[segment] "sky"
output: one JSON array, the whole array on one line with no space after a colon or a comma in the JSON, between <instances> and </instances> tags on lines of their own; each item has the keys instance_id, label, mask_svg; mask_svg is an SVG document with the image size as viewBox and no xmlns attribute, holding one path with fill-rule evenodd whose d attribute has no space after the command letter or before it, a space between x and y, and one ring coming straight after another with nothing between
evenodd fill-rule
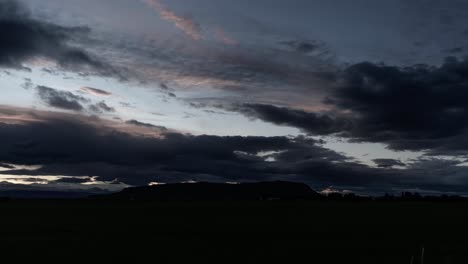
<instances>
[{"instance_id":1,"label":"sky","mask_svg":"<svg viewBox=\"0 0 468 264\"><path fill-rule=\"evenodd\" d=\"M237 0L0 0L0 88L0 190L23 189L73 191L115 191L126 187L177 182L243 182L280 180L303 182L318 190L352 191L363 194L377 194L413 191L430 194L452 194L467 195L468 179L468 2L461 0L446 1L426 0L358 0L353 2L342 0Z\"/></svg>"}]
</instances>

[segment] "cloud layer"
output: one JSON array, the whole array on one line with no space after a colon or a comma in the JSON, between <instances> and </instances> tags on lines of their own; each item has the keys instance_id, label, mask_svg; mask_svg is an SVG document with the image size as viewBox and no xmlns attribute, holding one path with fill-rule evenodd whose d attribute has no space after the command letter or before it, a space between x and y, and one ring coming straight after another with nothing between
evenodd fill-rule
<instances>
[{"instance_id":1,"label":"cloud layer","mask_svg":"<svg viewBox=\"0 0 468 264\"><path fill-rule=\"evenodd\" d=\"M113 127L106 125L105 120L78 118L69 119L65 114L54 118L44 115L40 121L31 121L22 119L22 123L0 123L0 164L41 165L36 169L9 169L0 174L34 177L53 176L92 177L101 182L115 182L132 185L144 185L153 182L210 181L219 182L284 180L305 182L318 189L333 186L343 188L370 192L397 191L410 188L420 188L427 191L461 190L463 186L468 186L468 179L464 177L466 170L462 166L447 174L447 168L459 163L436 160L417 161L405 170L396 170L391 167L404 165L396 161L384 160L376 161L380 168L372 168L358 163L340 154L322 147L319 141L302 137L290 138L286 137L194 136L142 125L136 121L131 121L124 125L138 124L134 128L158 130L164 134L150 136L135 133L122 129L117 125ZM10 109L10 116L15 112L18 117L18 110ZM433 168L431 174L426 173L428 166Z\"/></svg>"},{"instance_id":2,"label":"cloud layer","mask_svg":"<svg viewBox=\"0 0 468 264\"><path fill-rule=\"evenodd\" d=\"M200 25L191 18L186 16L180 16L175 13L164 5L160 0L141 0L145 3L159 13L161 18L168 21L172 23L186 34L195 40L199 40L203 38L202 30Z\"/></svg>"},{"instance_id":3,"label":"cloud layer","mask_svg":"<svg viewBox=\"0 0 468 264\"><path fill-rule=\"evenodd\" d=\"M34 19L20 2L13 0L4 0L0 2L0 33L2 36L2 40L0 44L0 66L9 68L20 69L28 69L26 64L36 59L44 58L57 63L59 67L68 70L110 76L116 76L123 78L119 72L107 63L86 51L71 44L79 39L85 39L91 29L87 27L65 27Z\"/></svg>"},{"instance_id":4,"label":"cloud layer","mask_svg":"<svg viewBox=\"0 0 468 264\"><path fill-rule=\"evenodd\" d=\"M341 61L347 54L338 54L337 44L343 36L336 36L335 46L313 34L304 34L306 28L292 19L286 23L274 23L280 16L246 18L234 13L235 22L207 17L213 11L193 9L205 23L202 27L194 18L178 14L180 1L147 0L129 1L135 8L128 12L141 12L142 17L120 24L111 19L113 27L125 29L103 29L106 17L102 17L103 24L84 18L76 20L33 15L16 0L0 1L0 63L8 91L4 98L15 98L12 104L37 106L67 113L49 112L0 105L0 172L18 176L27 175L22 182L42 181L42 177L54 176L56 184L81 183L93 180L138 185L154 182L203 181L231 181L284 180L303 181L317 188L330 187L353 189L363 188L373 191L419 188L435 191L454 190L459 191L468 186L465 163L468 146L468 59L449 58L440 65L419 64L411 66L392 65L368 61ZM350 141L357 143L373 142L398 151L422 151L425 155L415 160L381 157L379 150L367 156L365 164L329 149L317 138ZM462 54L465 49L464 43L453 43L440 50L445 54ZM184 36L174 34L152 14L141 10L148 6ZM158 122L189 131L231 136L203 135L195 136L158 126ZM25 98L11 97L15 78L22 78L19 91ZM345 35L343 45L360 45L354 31L351 40ZM273 134L285 135L280 137L239 137L235 133L260 135ZM297 128L306 136L298 136L298 130L281 128L248 119L258 119L277 126ZM370 49L368 59L375 44L366 39L362 49ZM119 80L129 80L125 69L132 69L132 77L125 87ZM412 49L429 44L422 39L421 43L408 44ZM442 24L452 24L454 19L444 15ZM45 67L42 63L55 65L37 72L34 66ZM142 26L141 32L120 32ZM261 1L248 7L260 7L269 1ZM401 41L388 39L388 47ZM23 166L40 165L31 171ZM370 27L359 34L369 36ZM371 23L356 23L366 27ZM76 75L66 76L71 70Z\"/></svg>"},{"instance_id":5,"label":"cloud layer","mask_svg":"<svg viewBox=\"0 0 468 264\"><path fill-rule=\"evenodd\" d=\"M468 99L468 80L466 76L468 69L468 60L459 60L455 58L448 58L440 67L424 65L418 65L403 68L365 62L353 65L341 73L336 73L336 83L324 102L332 110L316 112L261 104L245 104L230 108L251 117L256 118L278 125L296 127L312 135L333 135L350 139L359 142L374 142L383 143L395 150L428 150L432 155L439 154L452 155L462 154L467 150L468 108L466 103Z\"/></svg>"},{"instance_id":6,"label":"cloud layer","mask_svg":"<svg viewBox=\"0 0 468 264\"><path fill-rule=\"evenodd\" d=\"M467 149L468 145L464 144L468 125L468 108L466 103L468 99L468 80L466 74L468 70L468 60L458 60L454 58L448 58L444 64L439 67L433 67L424 65L402 68L366 63L361 63L348 68L340 86L335 95L330 96L329 103L339 108L353 113L356 125L353 130L349 131L349 136L363 141L382 142L395 149L409 149L416 150L425 149L448 150Z\"/></svg>"}]
</instances>

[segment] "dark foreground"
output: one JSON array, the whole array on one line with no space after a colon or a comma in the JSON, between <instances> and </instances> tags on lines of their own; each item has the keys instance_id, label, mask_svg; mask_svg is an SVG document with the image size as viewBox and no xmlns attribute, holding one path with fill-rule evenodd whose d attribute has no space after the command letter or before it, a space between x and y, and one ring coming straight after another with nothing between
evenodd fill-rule
<instances>
[{"instance_id":1,"label":"dark foreground","mask_svg":"<svg viewBox=\"0 0 468 264\"><path fill-rule=\"evenodd\" d=\"M182 261L186 263L195 263L199 260L233 263L279 261L286 263L410 263L419 264L421 252L424 246L424 263L468 263L468 202L359 201L266 201L244 202L120 202L86 200L56 201L24 201L0 202L0 249L1 255L18 259L75 260L123 260L150 263Z\"/></svg>"}]
</instances>

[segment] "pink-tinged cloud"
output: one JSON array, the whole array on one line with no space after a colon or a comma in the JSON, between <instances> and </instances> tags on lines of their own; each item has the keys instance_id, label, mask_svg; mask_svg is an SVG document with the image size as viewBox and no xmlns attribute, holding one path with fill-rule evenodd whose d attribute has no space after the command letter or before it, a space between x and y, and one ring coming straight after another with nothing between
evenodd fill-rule
<instances>
[{"instance_id":1,"label":"pink-tinged cloud","mask_svg":"<svg viewBox=\"0 0 468 264\"><path fill-rule=\"evenodd\" d=\"M135 120L126 122L103 119L95 116L88 116L80 114L75 114L60 112L44 111L30 108L26 108L4 105L0 105L0 126L4 124L11 125L25 125L33 123L40 123L61 122L65 121L78 123L93 127L103 133L111 133L115 132L124 133L134 136L138 136L159 138L163 137L165 133L178 132L161 126L143 123Z\"/></svg>"},{"instance_id":2,"label":"pink-tinged cloud","mask_svg":"<svg viewBox=\"0 0 468 264\"><path fill-rule=\"evenodd\" d=\"M153 9L158 12L161 18L167 21L174 23L175 26L181 30L186 34L195 40L203 39L203 35L202 30L200 25L192 19L188 17L178 15L161 3L160 0L141 0Z\"/></svg>"},{"instance_id":3,"label":"pink-tinged cloud","mask_svg":"<svg viewBox=\"0 0 468 264\"><path fill-rule=\"evenodd\" d=\"M233 38L229 36L228 35L223 29L218 27L219 28L216 28L214 32L215 34L215 36L218 40L227 45L238 45L239 43L238 41Z\"/></svg>"},{"instance_id":4,"label":"pink-tinged cloud","mask_svg":"<svg viewBox=\"0 0 468 264\"><path fill-rule=\"evenodd\" d=\"M91 94L95 96L109 96L113 94L111 93L100 89L89 87L81 87L80 90L87 93Z\"/></svg>"}]
</instances>

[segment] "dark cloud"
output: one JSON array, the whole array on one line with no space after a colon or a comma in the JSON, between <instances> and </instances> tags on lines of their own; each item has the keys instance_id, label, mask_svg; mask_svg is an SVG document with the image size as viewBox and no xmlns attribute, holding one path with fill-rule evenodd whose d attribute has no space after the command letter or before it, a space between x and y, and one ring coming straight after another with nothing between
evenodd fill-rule
<instances>
[{"instance_id":1,"label":"dark cloud","mask_svg":"<svg viewBox=\"0 0 468 264\"><path fill-rule=\"evenodd\" d=\"M43 86L36 86L37 92L42 101L43 101L49 106L66 110L81 111L85 108L83 106L81 103L90 101L89 100L81 96L73 94L72 92L64 91L57 90L49 87Z\"/></svg>"},{"instance_id":2,"label":"dark cloud","mask_svg":"<svg viewBox=\"0 0 468 264\"><path fill-rule=\"evenodd\" d=\"M343 110L352 112L354 125L352 130L348 131L348 136L361 141L382 142L394 149L402 150L445 149L461 148L466 150L468 146L461 138L465 138L468 127L468 79L466 74L468 70L468 60L458 60L454 58L447 58L444 64L438 67L424 65L402 68L366 63L362 63L351 66L346 70L345 75L335 95L330 98L329 103Z\"/></svg>"},{"instance_id":3,"label":"dark cloud","mask_svg":"<svg viewBox=\"0 0 468 264\"><path fill-rule=\"evenodd\" d=\"M168 129L164 127L160 126L152 125L154 124L145 123L135 120L130 120L125 123L130 124L132 125L144 127L153 128L161 129L163 131L167 131Z\"/></svg>"},{"instance_id":4,"label":"dark cloud","mask_svg":"<svg viewBox=\"0 0 468 264\"><path fill-rule=\"evenodd\" d=\"M392 159L374 159L373 161L378 167L385 168L390 168L396 166L406 166L406 164L398 160Z\"/></svg>"},{"instance_id":5,"label":"dark cloud","mask_svg":"<svg viewBox=\"0 0 468 264\"><path fill-rule=\"evenodd\" d=\"M286 138L241 137L192 136L177 134L169 134L162 138L136 137L117 132L105 133L89 126L71 121L52 121L48 123L32 123L28 125L0 125L0 141L5 141L0 152L0 159L6 163L13 160L19 164L40 164L45 166L36 172L51 175L58 175L83 176L96 175L104 179L112 180L116 178L127 183L146 183L157 180L156 176L168 180L172 180L167 176L176 175L173 181L185 180L200 177L211 177L219 180L238 179L252 180L265 178L269 178L265 163L261 158L247 159L237 155L236 151L253 155L261 151L274 151L291 148L299 150L308 145L327 153L326 151L314 146L314 141L300 140L294 142ZM30 171L26 175L35 173Z\"/></svg>"},{"instance_id":6,"label":"dark cloud","mask_svg":"<svg viewBox=\"0 0 468 264\"><path fill-rule=\"evenodd\" d=\"M4 164L0 163L0 168L9 169L15 169L15 166L7 164Z\"/></svg>"},{"instance_id":7,"label":"dark cloud","mask_svg":"<svg viewBox=\"0 0 468 264\"><path fill-rule=\"evenodd\" d=\"M133 185L143 185L153 182L178 182L191 180L216 182L284 180L306 182L317 189L333 186L340 188L381 192L411 188L418 188L432 190L446 190L453 187L468 186L468 180L463 175L467 170L461 167L453 170L453 162L449 164L436 161L419 162L405 170L401 170L372 168L352 161L343 155L322 147L318 141L303 137L292 138L282 137L244 137L194 136L175 133L169 133L162 137L134 136L114 130L105 131L75 120L61 120L55 119L44 122L37 122L18 125L0 124L0 162L8 164L13 163L21 165L42 165L38 170L27 170L15 169L0 173L11 175L28 175L28 177L51 175L66 176L97 176L94 180L109 182L113 181ZM432 171L428 175L427 168Z\"/></svg>"},{"instance_id":8,"label":"dark cloud","mask_svg":"<svg viewBox=\"0 0 468 264\"><path fill-rule=\"evenodd\" d=\"M168 87L165 83L161 83L160 86L162 90L170 90L172 89Z\"/></svg>"},{"instance_id":9,"label":"dark cloud","mask_svg":"<svg viewBox=\"0 0 468 264\"><path fill-rule=\"evenodd\" d=\"M117 179L122 182L132 184L146 184L152 181L163 181L174 182L188 180L233 181L241 180L246 181L264 180L289 177L293 180L298 177L292 166L292 159L311 162L345 161L345 157L317 146L315 140L303 139L290 139L282 137L267 138L263 137L237 137L193 136L178 134L168 134L162 138L138 137L116 132L105 133L93 127L74 121L54 121L43 123L32 123L25 125L0 125L0 139L2 146L0 153L0 161L7 163L13 161L19 164L42 164L42 168L35 171L10 171L9 174L28 175L58 175L81 176L97 175L99 180L112 180ZM278 163L266 162L263 157L257 156L257 152L280 151L286 150L291 153L276 156Z\"/></svg>"},{"instance_id":10,"label":"dark cloud","mask_svg":"<svg viewBox=\"0 0 468 264\"><path fill-rule=\"evenodd\" d=\"M68 177L64 178L63 178L56 180L54 180L53 183L63 183L80 184L92 182L91 178L86 177L86 178Z\"/></svg>"},{"instance_id":11,"label":"dark cloud","mask_svg":"<svg viewBox=\"0 0 468 264\"><path fill-rule=\"evenodd\" d=\"M325 43L318 41L304 41L293 40L289 41L283 41L279 43L293 50L294 51L305 54L311 54L313 53L317 55L331 55L331 51L330 50Z\"/></svg>"},{"instance_id":12,"label":"dark cloud","mask_svg":"<svg viewBox=\"0 0 468 264\"><path fill-rule=\"evenodd\" d=\"M116 112L115 108L112 107L107 105L104 100L95 104L93 104L89 106L89 110L95 113Z\"/></svg>"},{"instance_id":13,"label":"dark cloud","mask_svg":"<svg viewBox=\"0 0 468 264\"><path fill-rule=\"evenodd\" d=\"M455 53L460 53L464 52L465 49L462 47L455 47L457 48L452 48L447 50L448 53L457 54Z\"/></svg>"},{"instance_id":14,"label":"dark cloud","mask_svg":"<svg viewBox=\"0 0 468 264\"><path fill-rule=\"evenodd\" d=\"M309 133L317 135L327 135L347 131L351 129L352 123L343 117L333 117L332 115L325 113L312 113L301 110L298 110L270 105L258 104L244 104L233 109L247 116L260 119L277 125L295 127L299 128Z\"/></svg>"},{"instance_id":15,"label":"dark cloud","mask_svg":"<svg viewBox=\"0 0 468 264\"><path fill-rule=\"evenodd\" d=\"M468 70L468 59L462 60L450 57L440 66L417 65L409 67L396 67L365 62L353 65L340 74L336 86L324 103L335 110L323 112L311 112L269 105L247 104L229 109L240 112L250 117L258 118L279 125L296 127L308 133L316 135L335 135L347 138L357 142L376 142L383 143L396 150L429 150L428 154L437 154L454 155L463 154L468 148L468 104L468 79L466 74Z\"/></svg>"},{"instance_id":16,"label":"dark cloud","mask_svg":"<svg viewBox=\"0 0 468 264\"><path fill-rule=\"evenodd\" d=\"M38 20L33 18L20 2L13 0L2 0L0 3L0 33L2 40L0 43L0 66L19 69L28 69L24 66L29 60L41 57L46 58L55 62L62 68L69 70L92 73L109 76L117 76L122 77L121 74L109 65L88 52L73 45L72 43L80 39L84 39L91 29L85 27L65 27Z\"/></svg>"}]
</instances>

